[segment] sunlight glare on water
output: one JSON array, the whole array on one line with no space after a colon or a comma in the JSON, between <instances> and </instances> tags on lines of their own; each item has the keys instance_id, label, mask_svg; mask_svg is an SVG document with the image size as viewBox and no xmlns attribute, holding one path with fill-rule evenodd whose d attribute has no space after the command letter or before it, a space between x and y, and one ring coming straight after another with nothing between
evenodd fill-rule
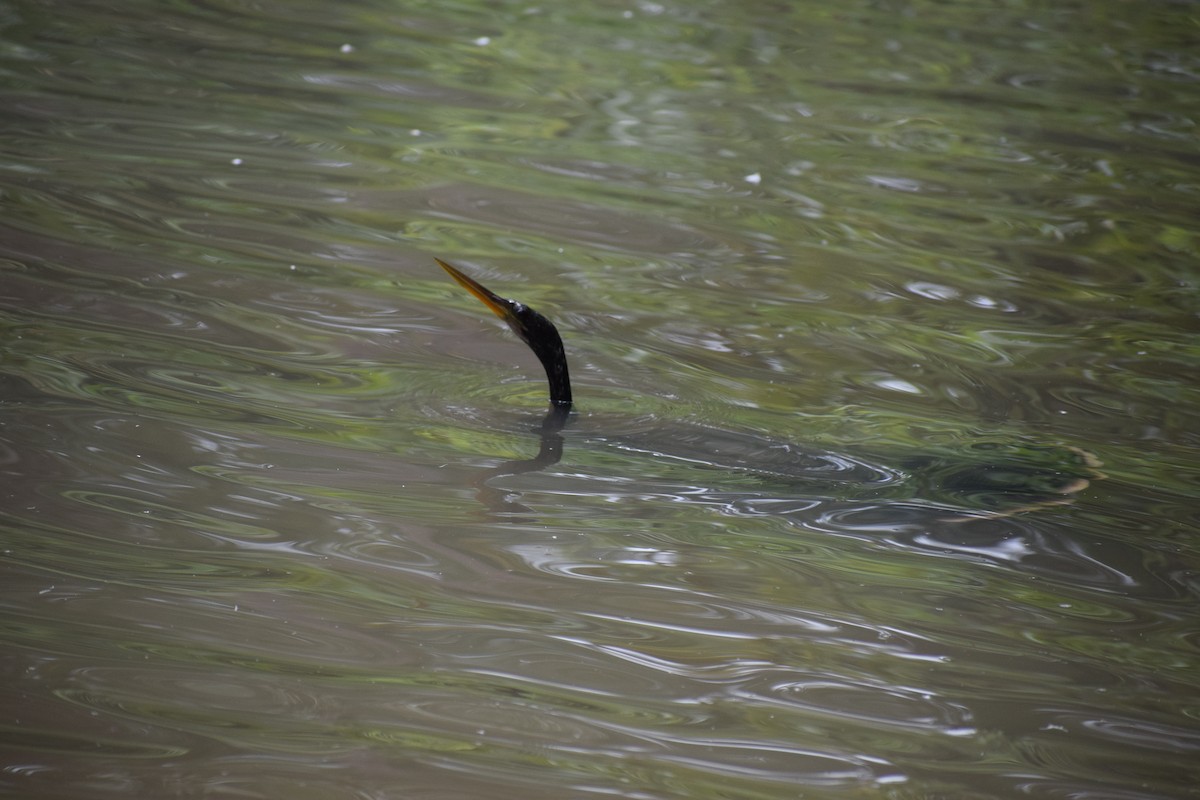
<instances>
[{"instance_id":1,"label":"sunlight glare on water","mask_svg":"<svg viewBox=\"0 0 1200 800\"><path fill-rule=\"evenodd\" d=\"M1176 798L1200 784L1197 602L1197 175L1195 21L1184 4L891 3L122 3L18 2L0 12L0 574L5 707L0 792L14 797L445 798ZM546 417L543 371L528 350L434 264L434 256L553 318L565 337L578 406L568 420Z\"/></svg>"}]
</instances>

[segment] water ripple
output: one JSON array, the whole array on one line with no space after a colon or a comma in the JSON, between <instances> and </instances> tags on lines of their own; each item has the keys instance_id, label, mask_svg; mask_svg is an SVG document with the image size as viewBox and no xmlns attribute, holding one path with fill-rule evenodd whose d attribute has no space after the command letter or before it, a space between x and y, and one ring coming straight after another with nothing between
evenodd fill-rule
<instances>
[{"instance_id":1,"label":"water ripple","mask_svg":"<svg viewBox=\"0 0 1200 800\"><path fill-rule=\"evenodd\" d=\"M0 261L0 628L6 660L5 787L25 797L235 796L411 797L769 797L799 794L1174 797L1195 785L1196 559L1195 289L1195 60L1176 6L1119 3L1088 17L1076 9L948 4L896 27L878 9L832 14L808 4L543 5L123 4L118 23L101 3L19 2L5 11ZM564 330L581 406L556 451L537 435L545 389L537 362L431 265L431 255L460 259L492 286L549 312ZM559 458L540 471L516 470L542 448Z\"/></svg>"}]
</instances>

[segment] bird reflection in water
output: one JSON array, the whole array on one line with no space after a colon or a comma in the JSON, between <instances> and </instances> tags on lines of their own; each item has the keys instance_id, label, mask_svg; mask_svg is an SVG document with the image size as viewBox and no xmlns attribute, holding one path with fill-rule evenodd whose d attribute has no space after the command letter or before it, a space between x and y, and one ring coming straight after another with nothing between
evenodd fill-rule
<instances>
[{"instance_id":1,"label":"bird reflection in water","mask_svg":"<svg viewBox=\"0 0 1200 800\"><path fill-rule=\"evenodd\" d=\"M1017 500L1008 509L957 509L953 517L936 516L932 521L963 522L980 519L998 519L1072 502L1075 496L1102 475L1099 461L1091 453L1075 447L1059 447L1049 468L990 457L987 447L981 445L978 457L957 462L941 457L917 456L901 459L901 468L894 470L837 453L809 452L797 453L786 445L781 448L803 464L795 477L878 487L899 483L908 476L923 490L919 494L952 494L973 501L999 496ZM447 262L434 259L448 274L506 323L540 360L547 374L550 406L541 424L539 453L533 458L506 462L490 470L476 485L481 502L493 513L527 513L531 510L511 500L509 493L494 488L488 482L497 477L539 471L560 461L564 444L561 432L571 415L572 397L567 360L560 334L550 320L521 302L500 297ZM787 468L768 468L755 464L732 464L728 467L786 479L792 471ZM705 457L684 456L678 460L724 467ZM702 438L721 437L722 433L698 427ZM1074 464L1064 465L1059 455L1067 456ZM739 437L753 446L752 437ZM1051 448L1026 448L1043 452ZM779 450L776 442L767 448ZM690 438L682 434L677 441Z\"/></svg>"},{"instance_id":2,"label":"bird reflection in water","mask_svg":"<svg viewBox=\"0 0 1200 800\"><path fill-rule=\"evenodd\" d=\"M491 484L492 480L501 477L540 471L559 462L562 458L564 442L561 432L570 417L571 409L569 405L552 405L543 419L540 428L536 429L539 436L539 451L533 458L506 461L488 470L474 483L478 499L492 514L505 516L531 514L533 510L511 499L512 495L510 491L499 489Z\"/></svg>"}]
</instances>

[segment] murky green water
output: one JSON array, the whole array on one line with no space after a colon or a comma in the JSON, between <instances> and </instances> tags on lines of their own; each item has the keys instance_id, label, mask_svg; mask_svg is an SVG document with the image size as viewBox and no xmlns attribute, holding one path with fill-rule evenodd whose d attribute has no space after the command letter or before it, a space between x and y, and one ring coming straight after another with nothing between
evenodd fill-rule
<instances>
[{"instance_id":1,"label":"murky green water","mask_svg":"<svg viewBox=\"0 0 1200 800\"><path fill-rule=\"evenodd\" d=\"M1195 7L1180 3L162 3L18 2L0 6L0 639L3 643L0 794L44 798L1122 798L1183 798L1200 782L1198 276L1200 65ZM558 321L572 360L578 410L559 435L538 433L546 395L540 367L518 342L433 264L439 255Z\"/></svg>"}]
</instances>

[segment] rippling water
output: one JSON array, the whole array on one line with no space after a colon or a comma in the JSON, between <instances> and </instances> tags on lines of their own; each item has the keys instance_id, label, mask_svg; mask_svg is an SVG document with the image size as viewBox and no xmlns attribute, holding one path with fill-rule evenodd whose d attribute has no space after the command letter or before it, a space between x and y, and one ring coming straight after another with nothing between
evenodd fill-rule
<instances>
[{"instance_id":1,"label":"rippling water","mask_svg":"<svg viewBox=\"0 0 1200 800\"><path fill-rule=\"evenodd\" d=\"M1176 798L1200 785L1200 638L1196 633L1200 453L1197 375L1197 59L1188 4L496 4L122 3L20 2L0 8L0 593L4 675L0 790L15 797L516 798L606 797ZM544 382L534 359L432 263L438 255L559 321L572 361L578 410L560 431L543 429Z\"/></svg>"}]
</instances>

